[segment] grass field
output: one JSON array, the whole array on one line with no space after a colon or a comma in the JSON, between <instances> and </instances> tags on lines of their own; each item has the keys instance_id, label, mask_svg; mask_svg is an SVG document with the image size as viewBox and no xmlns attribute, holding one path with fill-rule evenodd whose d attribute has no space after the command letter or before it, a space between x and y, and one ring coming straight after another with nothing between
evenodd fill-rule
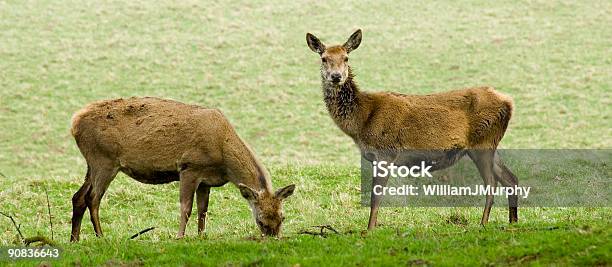
<instances>
[{"instance_id":1,"label":"grass field","mask_svg":"<svg viewBox=\"0 0 612 267\"><path fill-rule=\"evenodd\" d=\"M351 54L351 64L364 91L384 90L418 94L488 84L513 97L516 109L501 148L611 148L612 3L608 1L529 1L525 2L461 1L412 1L407 3L362 1L338 4L301 0L288 3L273 1L247 1L232 4L189 1L0 1L0 211L15 215L25 236L50 235L45 194L47 189L53 214L55 239L63 249L62 260L49 262L54 265L151 265L181 263L188 265L366 265L375 264L420 265L497 265L548 264L612 265L611 245L612 212L611 208L520 208L520 223L508 226L506 208L495 207L488 227L478 225L482 208L384 208L379 218L384 225L374 232L364 233L369 210L359 205L359 160L357 147L331 121L322 101L318 57L306 47L305 32L313 32L326 43L342 43L357 27L365 31L361 47ZM101 205L101 219L105 237L96 239L86 214L80 244L69 244L71 197L82 183L86 165L68 131L71 114L92 100L133 96L157 96L222 109L272 173L275 188L296 182L298 189L285 206L287 220L282 239L260 240L246 203L231 185L212 190L207 237L196 237L196 225L190 221L186 240L175 240L179 211L177 184L154 186L141 184L121 174L114 180ZM0 216L0 247L14 244L16 232L9 220ZM326 223L341 232L325 238L298 234L303 229ZM158 228L132 241L129 236L152 225ZM11 264L28 265L38 262L22 261Z\"/></svg>"}]
</instances>

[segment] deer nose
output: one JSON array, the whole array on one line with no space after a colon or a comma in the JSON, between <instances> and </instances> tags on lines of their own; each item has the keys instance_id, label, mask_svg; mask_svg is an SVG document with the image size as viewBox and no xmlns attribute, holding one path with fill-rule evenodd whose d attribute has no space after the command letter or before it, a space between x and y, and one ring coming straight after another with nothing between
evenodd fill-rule
<instances>
[{"instance_id":1,"label":"deer nose","mask_svg":"<svg viewBox=\"0 0 612 267\"><path fill-rule=\"evenodd\" d=\"M332 81L337 82L339 82L341 79L341 74L339 73L335 73L331 74Z\"/></svg>"}]
</instances>

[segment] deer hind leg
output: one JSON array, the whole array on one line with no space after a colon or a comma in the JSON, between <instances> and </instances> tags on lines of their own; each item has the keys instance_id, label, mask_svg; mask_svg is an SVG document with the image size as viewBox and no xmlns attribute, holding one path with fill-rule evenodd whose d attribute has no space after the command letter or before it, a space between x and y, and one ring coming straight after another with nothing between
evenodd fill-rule
<instances>
[{"instance_id":1,"label":"deer hind leg","mask_svg":"<svg viewBox=\"0 0 612 267\"><path fill-rule=\"evenodd\" d=\"M190 169L185 169L180 172L180 191L179 195L180 201L180 219L179 230L177 234L177 238L181 238L184 237L187 223L192 211L194 195L199 183L199 173Z\"/></svg>"},{"instance_id":2,"label":"deer hind leg","mask_svg":"<svg viewBox=\"0 0 612 267\"><path fill-rule=\"evenodd\" d=\"M96 236L100 237L103 235L100 223L99 214L99 209L102 197L103 197L109 185L115 177L118 172L118 166L115 166L109 159L97 159L95 164L90 165L91 167L91 188L88 193L86 200L86 202L90 212L90 217Z\"/></svg>"},{"instance_id":3,"label":"deer hind leg","mask_svg":"<svg viewBox=\"0 0 612 267\"><path fill-rule=\"evenodd\" d=\"M513 187L518 186L518 179L503 163L500 158L496 152L495 157L494 166L493 168L496 180L500 182L503 186L508 187ZM509 219L509 223L513 223L518 221L518 196L514 194L508 197Z\"/></svg>"},{"instance_id":4,"label":"deer hind leg","mask_svg":"<svg viewBox=\"0 0 612 267\"><path fill-rule=\"evenodd\" d=\"M485 149L483 150L473 150L468 153L470 157L475 163L484 182L485 186L490 187L491 191L488 191L486 198L485 206L481 220L481 224L483 225L487 224L489 219L490 211L494 202L494 197L491 190L495 190L496 184L493 171L494 157L495 151L490 149Z\"/></svg>"},{"instance_id":5,"label":"deer hind leg","mask_svg":"<svg viewBox=\"0 0 612 267\"><path fill-rule=\"evenodd\" d=\"M198 234L202 234L205 230L206 224L206 219L208 207L210 190L210 187L203 184L200 184L197 189L197 197L198 219Z\"/></svg>"},{"instance_id":6,"label":"deer hind leg","mask_svg":"<svg viewBox=\"0 0 612 267\"><path fill-rule=\"evenodd\" d=\"M86 197L91 189L90 176L90 169L88 165L87 173L85 177L85 181L78 191L73 195L72 202L73 208L72 223L72 230L70 240L71 242L75 242L79 241L80 231L82 219L87 207Z\"/></svg>"}]
</instances>

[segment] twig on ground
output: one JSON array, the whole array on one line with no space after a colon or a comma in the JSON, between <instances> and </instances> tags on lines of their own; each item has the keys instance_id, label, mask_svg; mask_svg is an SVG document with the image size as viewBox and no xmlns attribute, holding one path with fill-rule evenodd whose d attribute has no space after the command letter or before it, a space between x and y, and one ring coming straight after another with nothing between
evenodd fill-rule
<instances>
[{"instance_id":1,"label":"twig on ground","mask_svg":"<svg viewBox=\"0 0 612 267\"><path fill-rule=\"evenodd\" d=\"M301 231L297 233L300 234L305 234L309 235L318 236L326 237L326 234L324 234L317 232L310 231L304 230Z\"/></svg>"},{"instance_id":2,"label":"twig on ground","mask_svg":"<svg viewBox=\"0 0 612 267\"><path fill-rule=\"evenodd\" d=\"M10 219L15 227L22 241L26 240L25 239L23 235L20 230L20 225L17 224L13 217L3 212L0 212L0 214Z\"/></svg>"},{"instance_id":3,"label":"twig on ground","mask_svg":"<svg viewBox=\"0 0 612 267\"><path fill-rule=\"evenodd\" d=\"M143 234L150 231L155 229L155 227L152 227L145 229L136 234L134 234L134 235L130 237L130 239L134 239Z\"/></svg>"},{"instance_id":4,"label":"twig on ground","mask_svg":"<svg viewBox=\"0 0 612 267\"><path fill-rule=\"evenodd\" d=\"M331 231L336 234L338 234L340 233L336 230L330 225L318 225L314 226L310 226L313 228L319 228L319 230L320 231L316 232L305 230L301 230L303 231L298 232L298 234L306 234L310 235L319 236L326 238L328 234L328 233L324 231L327 230Z\"/></svg>"},{"instance_id":5,"label":"twig on ground","mask_svg":"<svg viewBox=\"0 0 612 267\"><path fill-rule=\"evenodd\" d=\"M8 177L1 172L0 171L0 176L1 176L8 179Z\"/></svg>"},{"instance_id":6,"label":"twig on ground","mask_svg":"<svg viewBox=\"0 0 612 267\"><path fill-rule=\"evenodd\" d=\"M19 235L20 239L20 240L25 246L29 246L31 244L36 242L40 242L42 246L46 245L55 246L56 244L53 240L49 240L49 239L43 236L37 236L26 238L23 235L20 229L20 224L18 224L12 216L7 214L3 212L0 212L0 215L2 215L10 219L15 227Z\"/></svg>"},{"instance_id":7,"label":"twig on ground","mask_svg":"<svg viewBox=\"0 0 612 267\"><path fill-rule=\"evenodd\" d=\"M319 225L315 226L312 227L316 227L322 229L319 231L323 232L324 229L330 230L331 231L335 233L335 234L339 234L340 233L336 230L330 225Z\"/></svg>"},{"instance_id":8,"label":"twig on ground","mask_svg":"<svg viewBox=\"0 0 612 267\"><path fill-rule=\"evenodd\" d=\"M50 226L51 236L51 240L54 240L54 235L52 219L51 213L50 204L49 198L46 186L44 188L46 196L48 210L48 214Z\"/></svg>"},{"instance_id":9,"label":"twig on ground","mask_svg":"<svg viewBox=\"0 0 612 267\"><path fill-rule=\"evenodd\" d=\"M561 229L561 227L554 225L553 226L537 227L521 227L503 226L499 228L502 230L512 232L521 231L519 232L536 231L549 231Z\"/></svg>"}]
</instances>

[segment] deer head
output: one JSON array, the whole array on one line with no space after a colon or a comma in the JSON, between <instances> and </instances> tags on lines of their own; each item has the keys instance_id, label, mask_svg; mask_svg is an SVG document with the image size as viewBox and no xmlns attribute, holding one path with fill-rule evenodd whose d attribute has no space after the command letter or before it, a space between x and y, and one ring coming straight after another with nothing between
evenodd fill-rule
<instances>
[{"instance_id":1,"label":"deer head","mask_svg":"<svg viewBox=\"0 0 612 267\"><path fill-rule=\"evenodd\" d=\"M295 185L290 185L278 190L273 194L266 191L257 191L243 184L239 184L238 186L242 195L248 202L250 206L256 222L262 234L269 236L278 236L281 230L282 222L284 221L284 217L282 209L282 201L293 194L295 189Z\"/></svg>"},{"instance_id":2,"label":"deer head","mask_svg":"<svg viewBox=\"0 0 612 267\"><path fill-rule=\"evenodd\" d=\"M338 45L327 47L315 36L309 33L306 36L307 43L311 50L319 54L321 59L321 76L323 81L327 83L339 86L343 85L349 74L348 56L350 52L358 48L361 42L362 36L361 29L355 31L343 45Z\"/></svg>"}]
</instances>

